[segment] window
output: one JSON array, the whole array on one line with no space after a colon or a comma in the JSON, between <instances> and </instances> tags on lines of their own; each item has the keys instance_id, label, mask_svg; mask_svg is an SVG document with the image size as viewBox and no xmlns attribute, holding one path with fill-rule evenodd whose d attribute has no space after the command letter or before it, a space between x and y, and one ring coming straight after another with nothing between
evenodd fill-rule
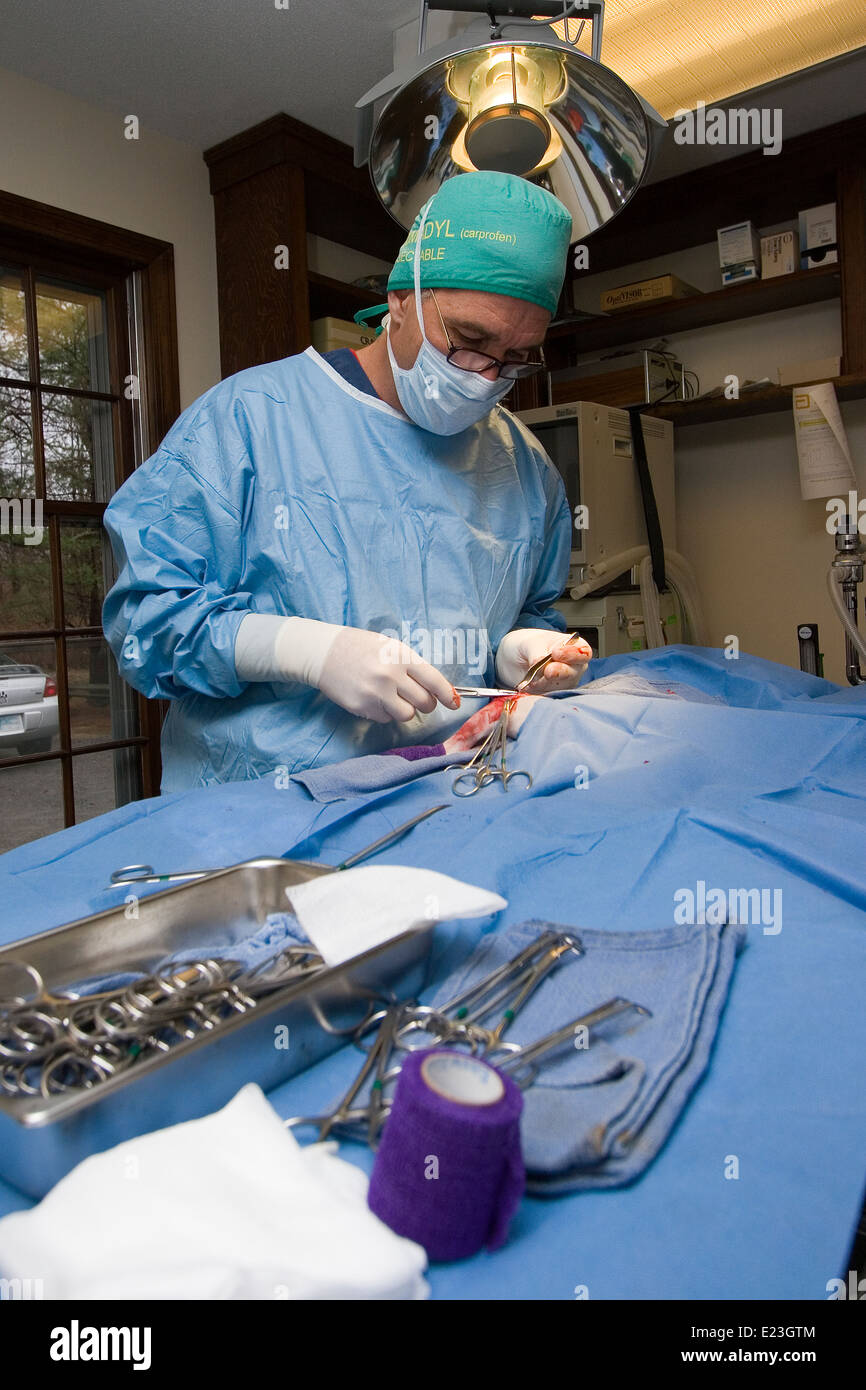
<instances>
[{"instance_id":1,"label":"window","mask_svg":"<svg viewBox=\"0 0 866 1390\"><path fill-rule=\"evenodd\" d=\"M112 494L146 452L155 428L158 439L177 412L163 363L154 383L158 400L172 402L164 420L145 407L144 386L160 343L153 311L168 299L173 320L173 295L165 296L165 265L150 275L166 244L128 235L139 255L119 264L115 246L100 256L98 224L61 214L74 240L47 244L43 226L17 227L4 237L3 203L14 202L27 214L28 204L0 194L0 851L100 814L158 789L158 710L123 682L101 631L101 604L115 577L113 556L100 519ZM168 372L177 361L169 351Z\"/></svg>"}]
</instances>

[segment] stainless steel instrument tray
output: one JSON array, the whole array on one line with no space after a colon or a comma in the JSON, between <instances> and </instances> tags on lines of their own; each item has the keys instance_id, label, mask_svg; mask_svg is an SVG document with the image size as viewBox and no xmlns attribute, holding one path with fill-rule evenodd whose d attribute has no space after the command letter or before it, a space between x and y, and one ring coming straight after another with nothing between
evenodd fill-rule
<instances>
[{"instance_id":1,"label":"stainless steel instrument tray","mask_svg":"<svg viewBox=\"0 0 866 1390\"><path fill-rule=\"evenodd\" d=\"M334 967L325 967L311 979L297 980L261 1000L256 1008L155 1056L150 1056L92 1088L45 1097L0 1097L0 1176L38 1197L84 1157L151 1130L207 1114L226 1104L243 1084L254 1080L267 1092L347 1042L344 1032L362 1019L373 995L394 990L405 996L419 990L432 938L432 922ZM0 962L16 960L35 966L49 991L71 986L76 979L140 970L146 974L171 953L200 947L203 955L230 955L231 945L258 931L270 913L287 911L285 888L334 870L297 861L261 857L217 872L207 878L139 898L136 918L121 905L0 948Z\"/></svg>"}]
</instances>

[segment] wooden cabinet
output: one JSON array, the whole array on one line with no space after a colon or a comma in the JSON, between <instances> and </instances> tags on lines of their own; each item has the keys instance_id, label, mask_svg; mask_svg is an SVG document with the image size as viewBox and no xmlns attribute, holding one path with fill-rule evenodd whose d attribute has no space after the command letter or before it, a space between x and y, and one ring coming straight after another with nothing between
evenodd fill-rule
<instances>
[{"instance_id":1,"label":"wooden cabinet","mask_svg":"<svg viewBox=\"0 0 866 1390\"><path fill-rule=\"evenodd\" d=\"M406 234L383 209L371 187L367 168L354 169L350 147L282 113L206 151L215 213L222 376L300 351L310 343L310 321L326 314L349 318L359 308L377 303L377 296L308 270L307 232L392 262Z\"/></svg>"}]
</instances>

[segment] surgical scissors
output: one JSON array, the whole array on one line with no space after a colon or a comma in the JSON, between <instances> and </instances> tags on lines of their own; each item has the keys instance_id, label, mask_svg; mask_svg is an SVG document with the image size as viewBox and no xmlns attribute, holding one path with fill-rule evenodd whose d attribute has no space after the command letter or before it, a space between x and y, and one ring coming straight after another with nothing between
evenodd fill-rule
<instances>
[{"instance_id":1,"label":"surgical scissors","mask_svg":"<svg viewBox=\"0 0 866 1390\"><path fill-rule=\"evenodd\" d=\"M199 879L221 871L217 869L156 873L151 865L136 864L122 867L112 872L110 879L110 887L144 883L174 882ZM338 872L354 866L378 851L397 840L422 821L447 807L446 803L427 809L384 835L335 866L325 865L320 867L332 872Z\"/></svg>"},{"instance_id":2,"label":"surgical scissors","mask_svg":"<svg viewBox=\"0 0 866 1390\"><path fill-rule=\"evenodd\" d=\"M503 790L507 791L509 782L513 777L524 776L527 780L527 788L531 787L533 780L531 774L524 770L507 771L507 728L508 718L513 706L513 700L506 699L501 715L470 761L466 765L455 764L449 769L460 770L452 785L453 794L463 797L470 797L497 779L501 779ZM499 767L493 766L498 753Z\"/></svg>"},{"instance_id":3,"label":"surgical scissors","mask_svg":"<svg viewBox=\"0 0 866 1390\"><path fill-rule=\"evenodd\" d=\"M485 697L489 699L500 697L513 697L520 692L515 689L490 688L481 686L455 686L456 693L462 697Z\"/></svg>"}]
</instances>

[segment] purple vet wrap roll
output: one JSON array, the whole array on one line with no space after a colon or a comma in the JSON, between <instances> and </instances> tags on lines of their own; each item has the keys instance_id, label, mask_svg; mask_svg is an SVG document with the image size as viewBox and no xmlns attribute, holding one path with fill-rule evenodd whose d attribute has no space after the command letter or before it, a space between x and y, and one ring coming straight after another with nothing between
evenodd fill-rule
<instances>
[{"instance_id":1,"label":"purple vet wrap roll","mask_svg":"<svg viewBox=\"0 0 866 1390\"><path fill-rule=\"evenodd\" d=\"M368 1192L368 1207L394 1231L423 1245L431 1261L448 1261L468 1257L485 1246L492 1251L503 1245L526 1183L518 1127L524 1099L516 1084L488 1063L455 1050L436 1048L409 1052L399 1076L392 1108L382 1134Z\"/></svg>"}]
</instances>

